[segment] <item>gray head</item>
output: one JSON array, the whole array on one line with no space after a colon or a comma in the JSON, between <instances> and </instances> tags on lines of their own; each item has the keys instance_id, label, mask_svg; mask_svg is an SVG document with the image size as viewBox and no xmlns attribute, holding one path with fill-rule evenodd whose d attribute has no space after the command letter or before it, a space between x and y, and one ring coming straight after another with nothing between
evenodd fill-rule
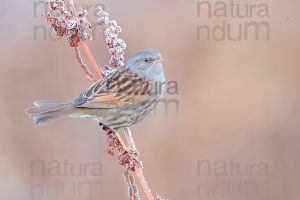
<instances>
[{"instance_id":1,"label":"gray head","mask_svg":"<svg viewBox=\"0 0 300 200\"><path fill-rule=\"evenodd\" d=\"M139 52L133 56L128 60L128 66L130 70L142 77L146 78L146 79L155 81L164 82L165 80L162 63L164 60L159 52L155 50L151 49L146 49L148 50L143 50Z\"/></svg>"}]
</instances>

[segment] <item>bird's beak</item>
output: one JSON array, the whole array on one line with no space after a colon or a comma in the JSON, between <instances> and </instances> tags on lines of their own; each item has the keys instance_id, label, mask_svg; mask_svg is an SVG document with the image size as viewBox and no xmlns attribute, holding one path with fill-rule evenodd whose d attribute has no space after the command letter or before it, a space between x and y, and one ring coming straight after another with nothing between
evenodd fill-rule
<instances>
[{"instance_id":1,"label":"bird's beak","mask_svg":"<svg viewBox=\"0 0 300 200\"><path fill-rule=\"evenodd\" d=\"M163 58L155 60L155 62L153 63L157 64L162 63L166 61L166 59Z\"/></svg>"}]
</instances>

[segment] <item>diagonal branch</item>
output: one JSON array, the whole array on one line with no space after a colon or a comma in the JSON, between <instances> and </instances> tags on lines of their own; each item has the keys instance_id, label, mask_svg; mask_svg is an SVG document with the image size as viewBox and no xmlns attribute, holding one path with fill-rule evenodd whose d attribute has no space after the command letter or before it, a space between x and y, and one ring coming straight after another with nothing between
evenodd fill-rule
<instances>
[{"instance_id":1,"label":"diagonal branch","mask_svg":"<svg viewBox=\"0 0 300 200\"><path fill-rule=\"evenodd\" d=\"M92 66L96 72L97 75L99 79L102 79L104 76L96 62L88 46L84 41L82 44L82 46Z\"/></svg>"},{"instance_id":2,"label":"diagonal branch","mask_svg":"<svg viewBox=\"0 0 300 200\"><path fill-rule=\"evenodd\" d=\"M143 172L142 167L136 167L136 169L135 170L141 184L146 195L148 200L153 200L153 196L150 188L146 180ZM126 139L129 145L129 147L134 148L132 149L137 150L132 134L130 128L126 127L128 128L124 128L124 132L126 137Z\"/></svg>"}]
</instances>

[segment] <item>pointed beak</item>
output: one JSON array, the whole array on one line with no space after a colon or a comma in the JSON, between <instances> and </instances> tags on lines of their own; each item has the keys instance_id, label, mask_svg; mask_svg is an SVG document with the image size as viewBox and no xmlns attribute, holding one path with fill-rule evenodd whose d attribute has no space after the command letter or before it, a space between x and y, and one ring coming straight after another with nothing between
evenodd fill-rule
<instances>
[{"instance_id":1,"label":"pointed beak","mask_svg":"<svg viewBox=\"0 0 300 200\"><path fill-rule=\"evenodd\" d=\"M155 64L162 63L166 61L166 59L163 58L155 60L154 64L155 62Z\"/></svg>"}]
</instances>

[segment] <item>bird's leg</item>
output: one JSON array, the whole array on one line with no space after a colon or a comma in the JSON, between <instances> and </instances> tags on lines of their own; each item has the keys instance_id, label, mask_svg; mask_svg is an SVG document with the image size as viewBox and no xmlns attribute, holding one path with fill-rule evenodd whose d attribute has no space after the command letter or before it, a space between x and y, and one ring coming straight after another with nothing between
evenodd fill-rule
<instances>
[{"instance_id":1,"label":"bird's leg","mask_svg":"<svg viewBox=\"0 0 300 200\"><path fill-rule=\"evenodd\" d=\"M123 150L127 152L131 152L138 153L137 150L134 149L126 146L119 132L114 130L114 132L123 149Z\"/></svg>"},{"instance_id":2,"label":"bird's leg","mask_svg":"<svg viewBox=\"0 0 300 200\"><path fill-rule=\"evenodd\" d=\"M124 142L120 135L121 134L117 131L113 131L115 134L122 147L126 152L127 148L127 147Z\"/></svg>"}]
</instances>

